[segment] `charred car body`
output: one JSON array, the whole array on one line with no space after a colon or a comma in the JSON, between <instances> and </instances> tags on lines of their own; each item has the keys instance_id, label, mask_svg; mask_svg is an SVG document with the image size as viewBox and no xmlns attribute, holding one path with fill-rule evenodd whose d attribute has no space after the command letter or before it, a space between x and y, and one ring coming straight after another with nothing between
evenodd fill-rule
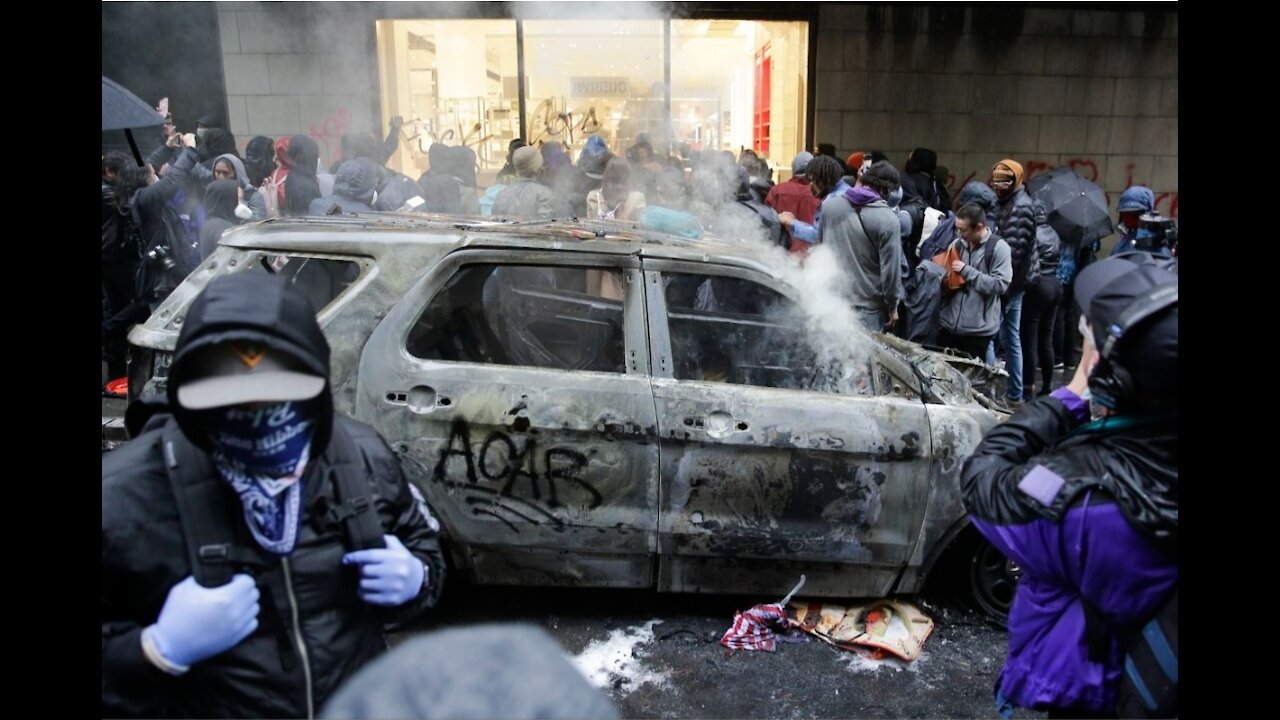
<instances>
[{"instance_id":1,"label":"charred car body","mask_svg":"<svg viewBox=\"0 0 1280 720\"><path fill-rule=\"evenodd\" d=\"M380 431L444 524L453 565L480 583L658 588L667 591L782 594L806 573L805 595L847 597L913 593L966 522L958 485L959 464L1000 416L947 357L892 338L864 336L859 360L835 364L810 347L796 301L799 293L744 243L656 236L619 222L460 223L431 216L377 214L273 220L229 231L216 251L132 334L130 389L160 390L186 307L213 276L233 272L282 273L308 292L331 344L335 406Z\"/></svg>"}]
</instances>

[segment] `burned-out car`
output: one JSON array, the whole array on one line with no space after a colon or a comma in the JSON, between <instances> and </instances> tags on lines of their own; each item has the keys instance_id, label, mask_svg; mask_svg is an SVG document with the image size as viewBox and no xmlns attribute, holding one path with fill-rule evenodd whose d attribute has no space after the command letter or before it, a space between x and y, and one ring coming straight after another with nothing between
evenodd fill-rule
<instances>
[{"instance_id":1,"label":"burned-out car","mask_svg":"<svg viewBox=\"0 0 1280 720\"><path fill-rule=\"evenodd\" d=\"M942 553L967 527L958 486L959 465L1001 415L961 372L965 362L889 337L859 333L847 357L815 342L814 324L799 305L804 291L752 244L707 238L691 241L612 222L469 223L434 216L375 214L273 220L229 231L216 251L141 325L132 330L131 390L160 390L187 305L215 275L237 272L282 273L309 293L332 348L332 381L337 409L372 425L384 436L442 521L453 566L480 583L658 588L663 591L783 594L805 573L804 595L852 597L916 592Z\"/></svg>"}]
</instances>

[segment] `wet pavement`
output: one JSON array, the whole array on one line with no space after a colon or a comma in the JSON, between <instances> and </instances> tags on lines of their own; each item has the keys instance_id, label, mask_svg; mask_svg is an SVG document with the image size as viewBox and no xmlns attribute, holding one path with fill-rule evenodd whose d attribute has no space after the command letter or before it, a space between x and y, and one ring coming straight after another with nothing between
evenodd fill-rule
<instances>
[{"instance_id":1,"label":"wet pavement","mask_svg":"<svg viewBox=\"0 0 1280 720\"><path fill-rule=\"evenodd\" d=\"M623 718L881 718L996 718L991 692L1005 655L1008 636L1002 626L967 608L955 592L932 591L914 600L937 623L919 658L909 663L894 659L873 661L815 640L780 644L774 653L728 650L717 643L732 623L735 611L780 598L659 594L651 591L480 587L455 582L436 611L397 639L435 628L489 622L529 622L546 629L594 682L609 695ZM1037 718L1043 714L1021 710L1014 717Z\"/></svg>"}]
</instances>

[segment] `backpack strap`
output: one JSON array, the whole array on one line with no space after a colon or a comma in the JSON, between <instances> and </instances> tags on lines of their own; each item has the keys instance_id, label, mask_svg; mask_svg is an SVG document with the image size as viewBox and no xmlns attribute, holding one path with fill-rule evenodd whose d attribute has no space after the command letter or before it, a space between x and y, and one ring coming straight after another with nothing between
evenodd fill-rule
<instances>
[{"instance_id":1,"label":"backpack strap","mask_svg":"<svg viewBox=\"0 0 1280 720\"><path fill-rule=\"evenodd\" d=\"M325 519L342 527L345 542L349 551L385 547L384 530L371 497L370 471L358 446L340 422L335 422L330 440L331 452L328 471L335 494L336 502L330 504L323 514ZM340 465L349 465L353 467L344 468Z\"/></svg>"},{"instance_id":2,"label":"backpack strap","mask_svg":"<svg viewBox=\"0 0 1280 720\"><path fill-rule=\"evenodd\" d=\"M178 510L192 572L197 582L204 587L218 587L226 584L238 570L265 567L265 562L246 540L243 523L239 521L229 492L206 455L198 450L181 432L175 419L170 418L163 429L162 440L165 465Z\"/></svg>"}]
</instances>

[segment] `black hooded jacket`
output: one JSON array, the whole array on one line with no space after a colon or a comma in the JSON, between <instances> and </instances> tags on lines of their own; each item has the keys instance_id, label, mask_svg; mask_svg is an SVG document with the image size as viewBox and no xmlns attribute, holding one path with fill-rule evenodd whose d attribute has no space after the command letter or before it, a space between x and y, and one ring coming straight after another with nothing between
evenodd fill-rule
<instances>
[{"instance_id":1,"label":"black hooded jacket","mask_svg":"<svg viewBox=\"0 0 1280 720\"><path fill-rule=\"evenodd\" d=\"M206 211L206 220L200 231L200 252L202 261L213 253L223 232L240 222L234 214L235 209L239 201L237 193L238 185L236 180L219 180L211 183L205 188L204 203Z\"/></svg>"},{"instance_id":2,"label":"black hooded jacket","mask_svg":"<svg viewBox=\"0 0 1280 720\"><path fill-rule=\"evenodd\" d=\"M378 180L378 166L366 158L360 158L342 163L335 176L332 197L317 197L309 205L309 215L327 215L334 205L338 205L344 213L370 212L374 210L372 205ZM292 183L292 171L290 177Z\"/></svg>"},{"instance_id":3,"label":"black hooded jacket","mask_svg":"<svg viewBox=\"0 0 1280 720\"><path fill-rule=\"evenodd\" d=\"M290 168L285 193L285 207L281 209L283 214L290 216L299 216L309 214L311 202L322 195L317 176L317 165L319 157L319 147L313 139L305 135L295 135L291 137L287 152L290 163Z\"/></svg>"},{"instance_id":4,"label":"black hooded jacket","mask_svg":"<svg viewBox=\"0 0 1280 720\"><path fill-rule=\"evenodd\" d=\"M172 676L154 667L142 652L141 631L156 620L171 588L193 573L175 496L167 472L165 433L178 431L194 445L185 459L205 473L214 473L197 416L176 404L176 392L189 375L193 351L229 339L250 339L291 356L316 373L329 376L329 348L308 301L282 280L253 273L239 273L214 280L188 311L171 370L168 405L174 412L153 414L140 436L103 457L101 550L102 710L104 717L304 717L317 711L343 680L385 649L384 624L406 622L438 601L446 572L438 541L438 524L411 491L391 450L375 431L363 424L334 414L330 387L318 396L319 413L312 440L311 460L303 476L303 517L295 551L283 559L260 550L250 539L242 550L258 558L251 566L236 569L254 576L262 596L258 629L231 649L197 663L184 675ZM355 570L340 563L347 550L341 525L326 511L335 504L336 477L348 473L366 489L385 533L395 534L427 568L427 585L416 598L396 608L378 608L360 600ZM232 510L220 519L230 537L248 536L238 498L227 483L219 483Z\"/></svg>"}]
</instances>

